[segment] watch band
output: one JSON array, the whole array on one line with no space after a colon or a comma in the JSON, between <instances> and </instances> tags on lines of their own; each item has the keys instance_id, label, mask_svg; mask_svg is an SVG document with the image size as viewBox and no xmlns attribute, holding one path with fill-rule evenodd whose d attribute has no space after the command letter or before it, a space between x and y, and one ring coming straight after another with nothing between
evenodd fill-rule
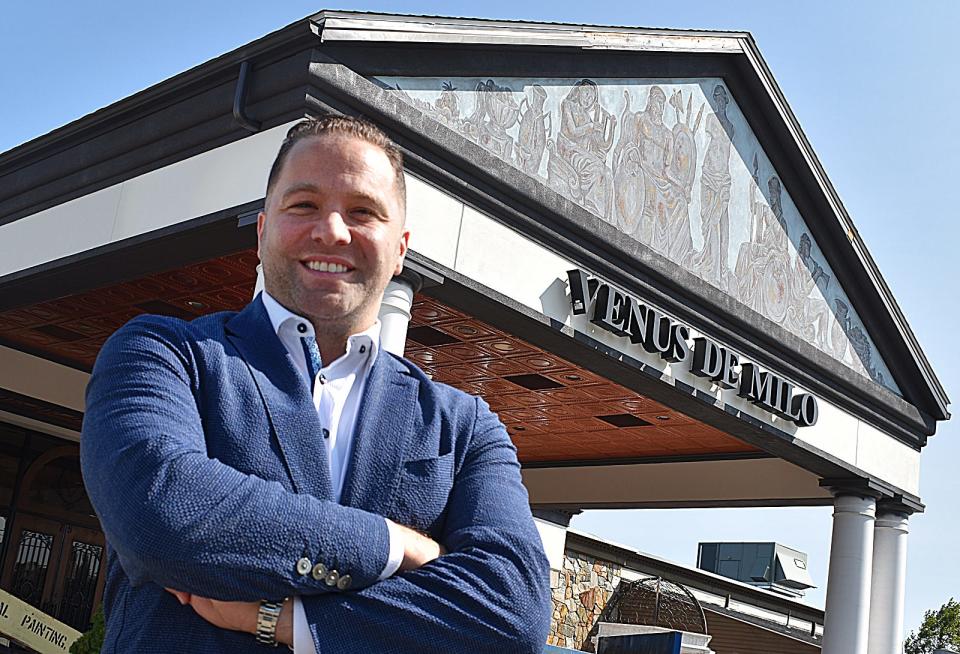
<instances>
[{"instance_id":1,"label":"watch band","mask_svg":"<svg viewBox=\"0 0 960 654\"><path fill-rule=\"evenodd\" d=\"M283 603L264 600L261 601L257 616L256 627L256 639L258 643L276 647L278 644L276 640L276 631Z\"/></svg>"}]
</instances>

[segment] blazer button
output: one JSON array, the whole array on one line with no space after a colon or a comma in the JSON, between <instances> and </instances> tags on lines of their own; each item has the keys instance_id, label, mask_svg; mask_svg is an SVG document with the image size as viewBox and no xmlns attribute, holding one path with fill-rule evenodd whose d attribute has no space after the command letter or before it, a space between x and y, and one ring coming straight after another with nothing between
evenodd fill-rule
<instances>
[{"instance_id":1,"label":"blazer button","mask_svg":"<svg viewBox=\"0 0 960 654\"><path fill-rule=\"evenodd\" d=\"M325 579L325 582L327 585L332 587L337 586L340 578L337 570L330 570Z\"/></svg>"},{"instance_id":2,"label":"blazer button","mask_svg":"<svg viewBox=\"0 0 960 654\"><path fill-rule=\"evenodd\" d=\"M326 578L328 573L327 568L323 563L318 563L312 567L312 576L315 580L320 581Z\"/></svg>"},{"instance_id":3,"label":"blazer button","mask_svg":"<svg viewBox=\"0 0 960 654\"><path fill-rule=\"evenodd\" d=\"M296 570L300 575L304 575L308 574L311 570L312 566L311 560L306 557L299 559L296 565Z\"/></svg>"},{"instance_id":4,"label":"blazer button","mask_svg":"<svg viewBox=\"0 0 960 654\"><path fill-rule=\"evenodd\" d=\"M352 580L351 576L348 574L340 576L339 580L337 583L337 588L340 590L346 590L350 587Z\"/></svg>"}]
</instances>

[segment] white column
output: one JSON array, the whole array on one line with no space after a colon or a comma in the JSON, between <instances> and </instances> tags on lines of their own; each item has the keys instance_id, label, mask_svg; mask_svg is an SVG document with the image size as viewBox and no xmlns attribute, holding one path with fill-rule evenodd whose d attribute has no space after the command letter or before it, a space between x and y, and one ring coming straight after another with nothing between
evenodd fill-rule
<instances>
[{"instance_id":1,"label":"white column","mask_svg":"<svg viewBox=\"0 0 960 654\"><path fill-rule=\"evenodd\" d=\"M401 356L404 352L407 329L411 316L411 311L414 295L419 288L419 276L414 273L404 270L401 276L394 277L386 288L379 312L379 318L382 324L381 333L381 347L386 351Z\"/></svg>"},{"instance_id":2,"label":"white column","mask_svg":"<svg viewBox=\"0 0 960 654\"><path fill-rule=\"evenodd\" d=\"M906 567L906 555L908 528L908 516L902 513L886 511L879 514L876 521L874 537L868 654L902 654L902 641Z\"/></svg>"},{"instance_id":3,"label":"white column","mask_svg":"<svg viewBox=\"0 0 960 654\"><path fill-rule=\"evenodd\" d=\"M867 654L870 608L871 582L876 499L845 494L836 495L834 503L833 525L827 588L822 654Z\"/></svg>"}]
</instances>

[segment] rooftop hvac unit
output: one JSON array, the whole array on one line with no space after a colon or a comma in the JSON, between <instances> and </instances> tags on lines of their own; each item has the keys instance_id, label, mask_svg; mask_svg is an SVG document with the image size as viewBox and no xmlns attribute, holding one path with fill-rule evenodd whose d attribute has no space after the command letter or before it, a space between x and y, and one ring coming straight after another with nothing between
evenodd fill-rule
<instances>
[{"instance_id":1,"label":"rooftop hvac unit","mask_svg":"<svg viewBox=\"0 0 960 654\"><path fill-rule=\"evenodd\" d=\"M748 543L719 543L699 543L697 568L792 597L802 597L807 589L815 587L807 568L807 554L774 542Z\"/></svg>"}]
</instances>

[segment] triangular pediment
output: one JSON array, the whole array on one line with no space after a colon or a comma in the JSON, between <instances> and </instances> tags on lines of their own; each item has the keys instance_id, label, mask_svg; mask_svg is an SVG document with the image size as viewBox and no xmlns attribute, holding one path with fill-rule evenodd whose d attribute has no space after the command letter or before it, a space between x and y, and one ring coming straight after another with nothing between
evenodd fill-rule
<instances>
[{"instance_id":1,"label":"triangular pediment","mask_svg":"<svg viewBox=\"0 0 960 654\"><path fill-rule=\"evenodd\" d=\"M845 366L896 393L901 392L863 322L783 183L782 177L759 142L731 91L721 78L642 79L606 78L411 77L379 76L373 80L417 108L684 269Z\"/></svg>"}]
</instances>

